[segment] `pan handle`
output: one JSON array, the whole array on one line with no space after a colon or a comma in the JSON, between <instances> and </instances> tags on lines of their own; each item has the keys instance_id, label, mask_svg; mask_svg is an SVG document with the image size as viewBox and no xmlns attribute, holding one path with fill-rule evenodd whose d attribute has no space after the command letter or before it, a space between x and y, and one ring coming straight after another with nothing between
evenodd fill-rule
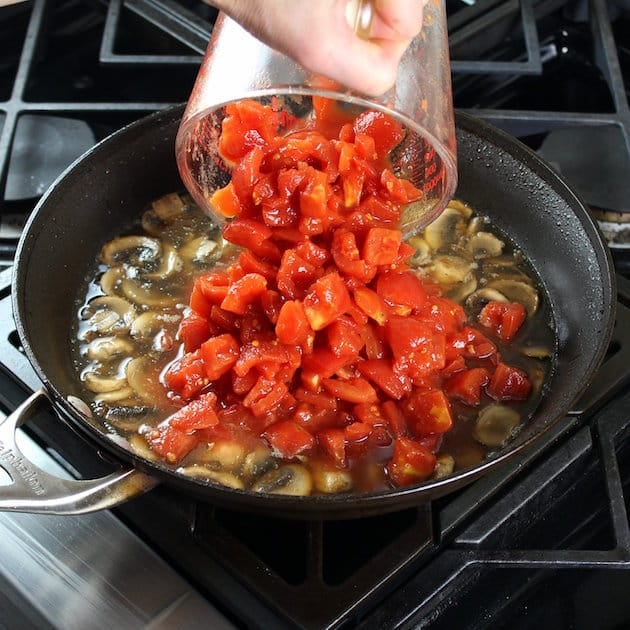
<instances>
[{"instance_id":1,"label":"pan handle","mask_svg":"<svg viewBox=\"0 0 630 630\"><path fill-rule=\"evenodd\" d=\"M28 459L18 447L16 441L16 429L32 417L40 410L43 403L52 404L44 388L36 391L0 424L0 468L8 474L12 483L0 486L0 511L39 513L61 515L82 514L114 507L151 489L159 483L156 479L133 468L117 471L101 478L84 480L68 479L56 476L45 471Z\"/></svg>"}]
</instances>

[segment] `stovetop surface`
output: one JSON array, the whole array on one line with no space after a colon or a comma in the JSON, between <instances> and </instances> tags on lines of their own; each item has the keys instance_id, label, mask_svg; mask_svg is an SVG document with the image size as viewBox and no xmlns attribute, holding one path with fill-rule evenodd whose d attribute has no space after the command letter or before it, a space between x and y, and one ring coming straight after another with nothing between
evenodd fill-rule
<instances>
[{"instance_id":1,"label":"stovetop surface","mask_svg":"<svg viewBox=\"0 0 630 630\"><path fill-rule=\"evenodd\" d=\"M206 627L299 628L489 628L620 628L629 621L630 547L626 496L630 479L630 338L630 289L627 254L630 123L625 86L630 72L630 20L625 3L603 0L456 0L447 2L455 105L517 136L555 166L580 193L606 227L618 274L617 324L606 362L574 409L526 453L462 491L416 509L355 521L308 522L258 517L197 503L163 486L114 510L74 517L0 513L0 628ZM0 182L5 189L0 205L0 307L0 405L8 414L40 383L19 348L11 311L10 288L12 257L22 223L48 185L74 158L126 123L187 98L216 14L212 8L195 0L113 0L109 2L36 0L0 9ZM114 469L108 459L93 457L95 448L49 413L42 413L20 432L20 447L45 469L81 478L97 476Z\"/></svg>"}]
</instances>

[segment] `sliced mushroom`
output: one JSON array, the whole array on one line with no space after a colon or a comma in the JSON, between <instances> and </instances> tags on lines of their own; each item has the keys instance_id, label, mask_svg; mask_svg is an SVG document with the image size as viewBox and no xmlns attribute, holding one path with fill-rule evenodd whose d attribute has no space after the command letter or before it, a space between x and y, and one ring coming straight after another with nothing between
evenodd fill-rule
<instances>
[{"instance_id":1,"label":"sliced mushroom","mask_svg":"<svg viewBox=\"0 0 630 630\"><path fill-rule=\"evenodd\" d=\"M500 292L511 302L518 302L524 306L529 317L533 316L538 309L539 303L539 294L535 287L528 283L509 279L496 279L487 283L486 287L490 289L494 289Z\"/></svg>"},{"instance_id":2,"label":"sliced mushroom","mask_svg":"<svg viewBox=\"0 0 630 630\"><path fill-rule=\"evenodd\" d=\"M126 370L126 377L130 386L138 397L145 402L152 404L156 404L157 400L157 394L158 380L155 373L155 367L148 357L144 356L137 356L127 363Z\"/></svg>"},{"instance_id":3,"label":"sliced mushroom","mask_svg":"<svg viewBox=\"0 0 630 630\"><path fill-rule=\"evenodd\" d=\"M155 461L159 459L148 443L143 431L143 427L140 427L137 433L130 436L128 440L132 450L138 456L150 461Z\"/></svg>"},{"instance_id":4,"label":"sliced mushroom","mask_svg":"<svg viewBox=\"0 0 630 630\"><path fill-rule=\"evenodd\" d=\"M435 256L432 263L426 268L437 283L449 285L456 283L465 281L476 265L473 263L459 256L451 254L442 254L444 255Z\"/></svg>"},{"instance_id":5,"label":"sliced mushroom","mask_svg":"<svg viewBox=\"0 0 630 630\"><path fill-rule=\"evenodd\" d=\"M431 261L431 250L426 240L421 236L416 235L408 239L408 244L412 246L416 251L409 261L409 264L413 266L421 266Z\"/></svg>"},{"instance_id":6,"label":"sliced mushroom","mask_svg":"<svg viewBox=\"0 0 630 630\"><path fill-rule=\"evenodd\" d=\"M163 251L159 267L154 271L146 273L142 273L142 278L153 279L164 279L182 270L183 266L183 261L173 246L169 244L165 244L163 247Z\"/></svg>"},{"instance_id":7,"label":"sliced mushroom","mask_svg":"<svg viewBox=\"0 0 630 630\"><path fill-rule=\"evenodd\" d=\"M186 476L212 481L229 488L236 489L244 489L244 485L243 481L233 474L228 472L214 470L202 465L193 465L178 468L176 471Z\"/></svg>"},{"instance_id":8,"label":"sliced mushroom","mask_svg":"<svg viewBox=\"0 0 630 630\"><path fill-rule=\"evenodd\" d=\"M467 204L462 201L455 199L451 199L448 204L447 208L454 209L461 213L466 219L470 219L473 214L472 208Z\"/></svg>"},{"instance_id":9,"label":"sliced mushroom","mask_svg":"<svg viewBox=\"0 0 630 630\"><path fill-rule=\"evenodd\" d=\"M195 450L194 455L194 459L199 462L214 470L234 471L239 469L245 457L245 448L240 442L229 440L217 440L217 441L204 447L200 450Z\"/></svg>"},{"instance_id":10,"label":"sliced mushroom","mask_svg":"<svg viewBox=\"0 0 630 630\"><path fill-rule=\"evenodd\" d=\"M437 456L436 461L435 470L433 475L435 479L440 479L448 476L452 474L454 470L455 466L455 461L452 455L444 453Z\"/></svg>"},{"instance_id":11,"label":"sliced mushroom","mask_svg":"<svg viewBox=\"0 0 630 630\"><path fill-rule=\"evenodd\" d=\"M466 236L471 237L481 231L487 226L488 222L486 218L478 216L474 216L469 220L468 225L466 231Z\"/></svg>"},{"instance_id":12,"label":"sliced mushroom","mask_svg":"<svg viewBox=\"0 0 630 630\"><path fill-rule=\"evenodd\" d=\"M139 315L133 322L130 329L130 333L133 338L139 340L152 338L167 326L174 325L181 319L179 315L168 313L162 313L154 311L148 311Z\"/></svg>"},{"instance_id":13,"label":"sliced mushroom","mask_svg":"<svg viewBox=\"0 0 630 630\"><path fill-rule=\"evenodd\" d=\"M481 410L478 416L473 433L475 439L485 446L493 448L499 447L505 444L519 425L521 421L520 415L515 409L499 403L493 403Z\"/></svg>"},{"instance_id":14,"label":"sliced mushroom","mask_svg":"<svg viewBox=\"0 0 630 630\"><path fill-rule=\"evenodd\" d=\"M530 346L523 346L520 350L521 354L530 358L537 359L541 360L550 358L552 356L552 352L550 348L546 346L542 345L532 345Z\"/></svg>"},{"instance_id":15,"label":"sliced mushroom","mask_svg":"<svg viewBox=\"0 0 630 630\"><path fill-rule=\"evenodd\" d=\"M120 336L108 336L104 337L98 337L90 342L87 348L87 355L89 359L102 362L108 362L114 359L120 359L120 357L129 356L134 350L134 345L127 339Z\"/></svg>"},{"instance_id":16,"label":"sliced mushroom","mask_svg":"<svg viewBox=\"0 0 630 630\"><path fill-rule=\"evenodd\" d=\"M110 266L122 262L134 265L145 266L150 263L157 262L161 256L162 248L161 243L158 239L150 237L138 235L130 235L113 239L104 245L101 251L101 258L104 263Z\"/></svg>"},{"instance_id":17,"label":"sliced mushroom","mask_svg":"<svg viewBox=\"0 0 630 630\"><path fill-rule=\"evenodd\" d=\"M312 467L312 477L314 486L317 491L326 494L337 494L350 491L353 487L353 482L351 474L347 471L321 465Z\"/></svg>"},{"instance_id":18,"label":"sliced mushroom","mask_svg":"<svg viewBox=\"0 0 630 630\"><path fill-rule=\"evenodd\" d=\"M139 305L151 307L161 307L163 308L176 305L182 301L182 296L179 292L175 295L169 294L164 288L159 286L152 288L148 288L133 280L126 278L121 283L121 289L123 294L131 301Z\"/></svg>"},{"instance_id":19,"label":"sliced mushroom","mask_svg":"<svg viewBox=\"0 0 630 630\"><path fill-rule=\"evenodd\" d=\"M477 279L475 273L469 273L467 277L463 281L458 283L447 291L446 297L460 304L464 303L467 297L475 291L477 287Z\"/></svg>"},{"instance_id":20,"label":"sliced mushroom","mask_svg":"<svg viewBox=\"0 0 630 630\"><path fill-rule=\"evenodd\" d=\"M121 266L115 266L105 271L101 277L100 282L101 289L106 295L115 296L121 280L126 276L126 270Z\"/></svg>"},{"instance_id":21,"label":"sliced mushroom","mask_svg":"<svg viewBox=\"0 0 630 630\"><path fill-rule=\"evenodd\" d=\"M111 392L119 390L127 385L127 379L123 376L106 376L100 375L93 371L87 371L83 376L83 381L87 389L95 393L102 393Z\"/></svg>"},{"instance_id":22,"label":"sliced mushroom","mask_svg":"<svg viewBox=\"0 0 630 630\"><path fill-rule=\"evenodd\" d=\"M207 264L217 259L221 255L221 250L217 241L211 239L206 236L202 236L190 240L182 246L179 250L180 255L185 262L189 264Z\"/></svg>"},{"instance_id":23,"label":"sliced mushroom","mask_svg":"<svg viewBox=\"0 0 630 630\"><path fill-rule=\"evenodd\" d=\"M476 314L480 312L483 307L489 302L493 301L507 303L508 299L503 294L496 290L485 287L475 291L469 295L465 302L465 306L468 312L472 314Z\"/></svg>"},{"instance_id":24,"label":"sliced mushroom","mask_svg":"<svg viewBox=\"0 0 630 630\"><path fill-rule=\"evenodd\" d=\"M136 315L135 307L122 297L112 296L100 296L91 300L83 311L82 314L83 319L87 320L91 329L101 334L123 333L128 330Z\"/></svg>"},{"instance_id":25,"label":"sliced mushroom","mask_svg":"<svg viewBox=\"0 0 630 630\"><path fill-rule=\"evenodd\" d=\"M310 473L304 466L297 464L288 464L280 467L265 474L261 477L252 485L251 489L256 492L285 495L300 496L305 496L310 495L312 488L312 481Z\"/></svg>"},{"instance_id":26,"label":"sliced mushroom","mask_svg":"<svg viewBox=\"0 0 630 630\"><path fill-rule=\"evenodd\" d=\"M483 231L479 231L468 240L467 248L472 254L475 259L500 256L502 253L505 245L503 241L490 232Z\"/></svg>"},{"instance_id":27,"label":"sliced mushroom","mask_svg":"<svg viewBox=\"0 0 630 630\"><path fill-rule=\"evenodd\" d=\"M114 402L119 403L132 397L135 391L130 387L126 386L119 389L98 394L93 401L97 404L104 403L112 403Z\"/></svg>"},{"instance_id":28,"label":"sliced mushroom","mask_svg":"<svg viewBox=\"0 0 630 630\"><path fill-rule=\"evenodd\" d=\"M184 202L178 193L169 193L152 202L152 209L155 213L163 222L168 224L173 222L183 211L185 206Z\"/></svg>"},{"instance_id":29,"label":"sliced mushroom","mask_svg":"<svg viewBox=\"0 0 630 630\"><path fill-rule=\"evenodd\" d=\"M271 450L264 446L259 446L251 451L245 456L242 467L241 473L246 480L252 480L266 473L278 465L278 460L272 456Z\"/></svg>"},{"instance_id":30,"label":"sliced mushroom","mask_svg":"<svg viewBox=\"0 0 630 630\"><path fill-rule=\"evenodd\" d=\"M424 229L424 238L430 247L434 250L438 250L443 247L450 245L456 244L465 233L467 226L467 222L466 218L459 210L452 207L447 207L437 218Z\"/></svg>"}]
</instances>

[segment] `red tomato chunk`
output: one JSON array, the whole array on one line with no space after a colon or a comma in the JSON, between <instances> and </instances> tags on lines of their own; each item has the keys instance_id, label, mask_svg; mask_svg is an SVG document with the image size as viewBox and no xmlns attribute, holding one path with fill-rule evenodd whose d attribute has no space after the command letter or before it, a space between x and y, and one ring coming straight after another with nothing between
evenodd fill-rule
<instances>
[{"instance_id":1,"label":"red tomato chunk","mask_svg":"<svg viewBox=\"0 0 630 630\"><path fill-rule=\"evenodd\" d=\"M186 352L164 373L164 383L183 407L148 437L155 452L176 464L199 443L215 434L222 426L265 441L277 457L322 459L341 469L355 466L360 458L379 462L391 485L402 486L423 481L434 474L440 438L454 426L453 404L478 406L483 397L504 400L523 400L532 388L525 373L502 362L496 345L483 333L470 325L462 307L442 296L434 285L425 284L405 263L415 250L402 241L398 226L404 205L421 197L421 191L393 174L386 159L403 137L405 132L398 123L379 112L366 112L353 121L342 121L340 112L318 100L315 109L320 118L309 127L283 138L274 135L274 112L252 101L228 106L219 148L233 170L232 181L211 198L216 211L233 220L224 228L223 238L245 250L229 264L197 277L190 300L190 312L182 321L179 333ZM511 341L526 317L518 305L489 303L479 315L479 326L504 342Z\"/></svg>"}]
</instances>

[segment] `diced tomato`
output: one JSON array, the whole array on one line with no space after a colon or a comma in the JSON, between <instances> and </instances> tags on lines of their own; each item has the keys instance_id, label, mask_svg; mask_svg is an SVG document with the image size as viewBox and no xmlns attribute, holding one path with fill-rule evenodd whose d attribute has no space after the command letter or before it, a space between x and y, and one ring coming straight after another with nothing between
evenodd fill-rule
<instances>
[{"instance_id":1,"label":"diced tomato","mask_svg":"<svg viewBox=\"0 0 630 630\"><path fill-rule=\"evenodd\" d=\"M266 378L261 376L243 399L243 405L249 408L255 416L261 416L273 410L277 407L288 392L288 389L285 383Z\"/></svg>"},{"instance_id":2,"label":"diced tomato","mask_svg":"<svg viewBox=\"0 0 630 630\"><path fill-rule=\"evenodd\" d=\"M374 264L370 264L361 258L355 235L350 231L342 229L337 229L334 234L331 250L332 256L338 269L343 273L354 278L356 278L365 283L369 283L375 276L377 269Z\"/></svg>"},{"instance_id":3,"label":"diced tomato","mask_svg":"<svg viewBox=\"0 0 630 630\"><path fill-rule=\"evenodd\" d=\"M375 149L380 159L387 157L391 150L401 142L404 137L405 132L400 123L382 112L369 110L364 112L357 117L354 122L353 127L355 134L365 134L372 137L375 143Z\"/></svg>"},{"instance_id":4,"label":"diced tomato","mask_svg":"<svg viewBox=\"0 0 630 630\"><path fill-rule=\"evenodd\" d=\"M209 200L210 205L218 214L228 218L232 218L240 215L243 211L243 207L239 198L234 188L234 184L230 181L225 187L217 189L211 196Z\"/></svg>"},{"instance_id":5,"label":"diced tomato","mask_svg":"<svg viewBox=\"0 0 630 630\"><path fill-rule=\"evenodd\" d=\"M384 302L376 292L365 286L358 286L353 293L354 300L359 309L367 316L373 319L380 325L384 325L387 319L387 308Z\"/></svg>"},{"instance_id":6,"label":"diced tomato","mask_svg":"<svg viewBox=\"0 0 630 630\"><path fill-rule=\"evenodd\" d=\"M267 108L255 100L242 100L237 103L226 106L226 116L222 122L222 130L219 142L219 151L221 156L229 162L242 158L254 147L268 145L273 139L275 130L272 124L272 119Z\"/></svg>"},{"instance_id":7,"label":"diced tomato","mask_svg":"<svg viewBox=\"0 0 630 630\"><path fill-rule=\"evenodd\" d=\"M246 375L251 369L256 368L261 371L271 372L276 373L282 365L286 365L292 362L293 358L293 353L287 345L277 343L274 341L261 341L255 340L242 346L237 360L233 368L235 373L240 376Z\"/></svg>"},{"instance_id":8,"label":"diced tomato","mask_svg":"<svg viewBox=\"0 0 630 630\"><path fill-rule=\"evenodd\" d=\"M326 328L326 332L329 346L333 353L338 356L357 357L364 344L359 328L354 321L347 317L339 317Z\"/></svg>"},{"instance_id":9,"label":"diced tomato","mask_svg":"<svg viewBox=\"0 0 630 630\"><path fill-rule=\"evenodd\" d=\"M407 374L396 372L393 367L391 361L384 359L370 359L358 362L357 367L360 373L379 387L382 391L393 399L400 400L404 395L409 393L411 389L411 381Z\"/></svg>"},{"instance_id":10,"label":"diced tomato","mask_svg":"<svg viewBox=\"0 0 630 630\"><path fill-rule=\"evenodd\" d=\"M495 368L486 389L488 395L497 400L525 400L530 394L532 389L532 385L525 371L515 367L499 362Z\"/></svg>"},{"instance_id":11,"label":"diced tomato","mask_svg":"<svg viewBox=\"0 0 630 630\"><path fill-rule=\"evenodd\" d=\"M328 137L338 137L340 131L343 126L351 121L351 117L346 109L341 106L338 100L317 96L312 97L312 103L315 117L318 126Z\"/></svg>"},{"instance_id":12,"label":"diced tomato","mask_svg":"<svg viewBox=\"0 0 630 630\"><path fill-rule=\"evenodd\" d=\"M302 303L299 301L295 300L284 302L278 315L275 331L278 338L282 343L291 344L303 344L313 332L306 317Z\"/></svg>"},{"instance_id":13,"label":"diced tomato","mask_svg":"<svg viewBox=\"0 0 630 630\"><path fill-rule=\"evenodd\" d=\"M419 310L424 306L426 299L426 294L422 283L418 277L412 273L401 273L390 271L378 275L376 287L376 291L383 300L394 308L399 315L406 315Z\"/></svg>"},{"instance_id":14,"label":"diced tomato","mask_svg":"<svg viewBox=\"0 0 630 630\"><path fill-rule=\"evenodd\" d=\"M434 434L441 434L449 430L453 423L453 417L450 402L442 390L432 390L426 391L416 390L404 402L402 408L407 420L407 425L412 434L417 437L423 437Z\"/></svg>"},{"instance_id":15,"label":"diced tomato","mask_svg":"<svg viewBox=\"0 0 630 630\"><path fill-rule=\"evenodd\" d=\"M211 273L200 275L195 279L189 303L191 309L200 315L207 318L210 314L213 305L219 305L225 297L228 291L229 279L228 275L223 272L211 272Z\"/></svg>"},{"instance_id":16,"label":"diced tomato","mask_svg":"<svg viewBox=\"0 0 630 630\"><path fill-rule=\"evenodd\" d=\"M211 333L210 325L207 319L196 312L192 311L182 318L179 325L177 334L179 339L183 342L185 352L191 352L199 348L204 341L207 340Z\"/></svg>"},{"instance_id":17,"label":"diced tomato","mask_svg":"<svg viewBox=\"0 0 630 630\"><path fill-rule=\"evenodd\" d=\"M324 392L314 392L298 386L294 393L296 399L309 405L317 409L323 409L331 411L335 411L338 406L338 401L334 398Z\"/></svg>"},{"instance_id":18,"label":"diced tomato","mask_svg":"<svg viewBox=\"0 0 630 630\"><path fill-rule=\"evenodd\" d=\"M451 300L439 296L432 295L428 296L425 304L419 313L419 318L432 324L437 331L448 335L456 333L461 330L467 320L467 316L462 306Z\"/></svg>"},{"instance_id":19,"label":"diced tomato","mask_svg":"<svg viewBox=\"0 0 630 630\"><path fill-rule=\"evenodd\" d=\"M328 347L320 347L314 349L311 354L303 357L301 377L303 383L306 388L312 391L318 391L321 384L322 379L330 377L342 368L352 361L352 357L335 355Z\"/></svg>"},{"instance_id":20,"label":"diced tomato","mask_svg":"<svg viewBox=\"0 0 630 630\"><path fill-rule=\"evenodd\" d=\"M384 169L381 174L381 184L386 191L390 200L399 203L406 204L421 198L422 192L417 188L408 180L400 178L395 175L388 169Z\"/></svg>"},{"instance_id":21,"label":"diced tomato","mask_svg":"<svg viewBox=\"0 0 630 630\"><path fill-rule=\"evenodd\" d=\"M469 326L464 326L461 331L449 336L448 340L446 357L447 363L460 355L467 359L486 359L494 357L497 353L497 346L491 341L481 332Z\"/></svg>"},{"instance_id":22,"label":"diced tomato","mask_svg":"<svg viewBox=\"0 0 630 630\"><path fill-rule=\"evenodd\" d=\"M232 283L224 299L221 304L221 308L229 312L235 313L239 315L244 315L252 304L258 300L267 288L267 279L263 276L257 273L248 273L238 280Z\"/></svg>"},{"instance_id":23,"label":"diced tomato","mask_svg":"<svg viewBox=\"0 0 630 630\"><path fill-rule=\"evenodd\" d=\"M488 398L505 401L525 399L533 389L526 373L503 362L498 349L512 340L525 321L523 306L489 302L472 326L462 306L443 296L443 289L407 265L415 249L401 238L400 223L405 204L419 198L423 192L393 172L388 154L405 138L402 125L382 112L368 111L351 120L351 112L339 109L337 101L314 97L315 116L305 122L284 115L277 102L271 108L252 101L227 106L218 150L232 169L231 182L210 197L217 213L231 219L222 231L225 239L242 249L221 267L198 276L178 332L185 354L166 368L162 378L172 403L188 402L146 438L152 449L171 464L178 464L196 445L223 439L241 441L248 449L266 442L276 457L299 460L314 466L364 469L366 478L377 468L378 486L388 483L403 486L431 478L444 434L452 428L455 413L465 413L464 405L479 406ZM372 486L356 475L356 487Z\"/></svg>"},{"instance_id":24,"label":"diced tomato","mask_svg":"<svg viewBox=\"0 0 630 630\"><path fill-rule=\"evenodd\" d=\"M253 219L239 218L232 221L225 226L223 230L223 237L227 240L236 245L246 248L252 249L258 247L273 234L271 229L259 221Z\"/></svg>"},{"instance_id":25,"label":"diced tomato","mask_svg":"<svg viewBox=\"0 0 630 630\"><path fill-rule=\"evenodd\" d=\"M199 429L206 429L217 425L219 421L216 411L217 395L211 391L203 394L180 409L168 418L168 422L175 428L182 431L193 431Z\"/></svg>"},{"instance_id":26,"label":"diced tomato","mask_svg":"<svg viewBox=\"0 0 630 630\"><path fill-rule=\"evenodd\" d=\"M495 301L489 301L483 308L479 314L478 320L481 325L489 329L503 341L507 343L511 342L521 327L527 317L525 309L523 305L517 302L511 302L507 303Z\"/></svg>"},{"instance_id":27,"label":"diced tomato","mask_svg":"<svg viewBox=\"0 0 630 630\"><path fill-rule=\"evenodd\" d=\"M387 466L388 473L393 482L398 486L404 486L420 482L429 478L434 472L436 461L436 457L428 448L417 441L406 437L401 436L396 439L394 443L393 454L391 459Z\"/></svg>"},{"instance_id":28,"label":"diced tomato","mask_svg":"<svg viewBox=\"0 0 630 630\"><path fill-rule=\"evenodd\" d=\"M168 420L163 422L153 431L147 434L147 439L152 450L170 464L177 464L198 445L199 439L195 433L180 430L173 426Z\"/></svg>"},{"instance_id":29,"label":"diced tomato","mask_svg":"<svg viewBox=\"0 0 630 630\"><path fill-rule=\"evenodd\" d=\"M283 253L277 275L276 281L278 289L283 296L288 299L292 299L303 298L305 292L308 288L320 274L316 265L310 263L300 256L296 249L288 249Z\"/></svg>"},{"instance_id":30,"label":"diced tomato","mask_svg":"<svg viewBox=\"0 0 630 630\"><path fill-rule=\"evenodd\" d=\"M213 381L216 380L229 371L235 364L239 356L239 345L236 339L230 334L225 333L211 338L202 344L201 349L201 355L203 358L205 374L208 379Z\"/></svg>"},{"instance_id":31,"label":"diced tomato","mask_svg":"<svg viewBox=\"0 0 630 630\"><path fill-rule=\"evenodd\" d=\"M481 367L477 367L458 372L445 381L444 387L445 391L449 397L459 400L471 406L476 406L480 404L483 389L489 381L489 374L487 369Z\"/></svg>"},{"instance_id":32,"label":"diced tomato","mask_svg":"<svg viewBox=\"0 0 630 630\"><path fill-rule=\"evenodd\" d=\"M311 327L315 331L321 330L347 311L351 303L349 294L341 277L334 271L323 276L314 282L303 301L305 313Z\"/></svg>"},{"instance_id":33,"label":"diced tomato","mask_svg":"<svg viewBox=\"0 0 630 630\"><path fill-rule=\"evenodd\" d=\"M323 378L321 382L323 386L329 393L338 398L353 403L365 403L376 402L378 399L377 393L367 380L360 378L355 378L344 380L333 378Z\"/></svg>"},{"instance_id":34,"label":"diced tomato","mask_svg":"<svg viewBox=\"0 0 630 630\"><path fill-rule=\"evenodd\" d=\"M313 435L296 423L291 421L281 421L269 426L262 434L276 454L281 457L289 459L293 458L303 452L312 449L315 445L315 439Z\"/></svg>"},{"instance_id":35,"label":"diced tomato","mask_svg":"<svg viewBox=\"0 0 630 630\"><path fill-rule=\"evenodd\" d=\"M397 403L392 400L383 401L382 407L383 415L388 421L390 433L395 437L406 436L408 432L406 420Z\"/></svg>"},{"instance_id":36,"label":"diced tomato","mask_svg":"<svg viewBox=\"0 0 630 630\"><path fill-rule=\"evenodd\" d=\"M169 389L175 392L185 400L189 400L198 394L209 382L206 373L201 348L192 352L187 353L170 364L164 373L164 382Z\"/></svg>"},{"instance_id":37,"label":"diced tomato","mask_svg":"<svg viewBox=\"0 0 630 630\"><path fill-rule=\"evenodd\" d=\"M363 247L362 256L366 263L372 265L390 265L396 260L400 244L402 240L402 234L399 230L375 227L370 229L367 234Z\"/></svg>"},{"instance_id":38,"label":"diced tomato","mask_svg":"<svg viewBox=\"0 0 630 630\"><path fill-rule=\"evenodd\" d=\"M337 428L330 428L321 430L317 434L317 441L327 455L331 457L338 467L345 468L347 464L345 442L345 437L343 429Z\"/></svg>"},{"instance_id":39,"label":"diced tomato","mask_svg":"<svg viewBox=\"0 0 630 630\"><path fill-rule=\"evenodd\" d=\"M243 250L239 256L239 263L242 269L245 274L254 273L262 276L269 282L275 282L277 271L277 267L273 264L266 262L262 260L249 250Z\"/></svg>"},{"instance_id":40,"label":"diced tomato","mask_svg":"<svg viewBox=\"0 0 630 630\"><path fill-rule=\"evenodd\" d=\"M276 325L283 302L282 298L279 292L272 289L267 289L260 297L261 306L264 313L271 323Z\"/></svg>"},{"instance_id":41,"label":"diced tomato","mask_svg":"<svg viewBox=\"0 0 630 630\"><path fill-rule=\"evenodd\" d=\"M357 444L363 442L368 439L373 430L371 425L361 422L354 422L345 426L343 430L346 442Z\"/></svg>"},{"instance_id":42,"label":"diced tomato","mask_svg":"<svg viewBox=\"0 0 630 630\"><path fill-rule=\"evenodd\" d=\"M423 322L413 318L394 315L388 319L385 327L386 337L393 354L396 364L402 369L408 369L412 375L420 375L432 370L441 370L445 365L444 337L435 334L430 326Z\"/></svg>"}]
</instances>

